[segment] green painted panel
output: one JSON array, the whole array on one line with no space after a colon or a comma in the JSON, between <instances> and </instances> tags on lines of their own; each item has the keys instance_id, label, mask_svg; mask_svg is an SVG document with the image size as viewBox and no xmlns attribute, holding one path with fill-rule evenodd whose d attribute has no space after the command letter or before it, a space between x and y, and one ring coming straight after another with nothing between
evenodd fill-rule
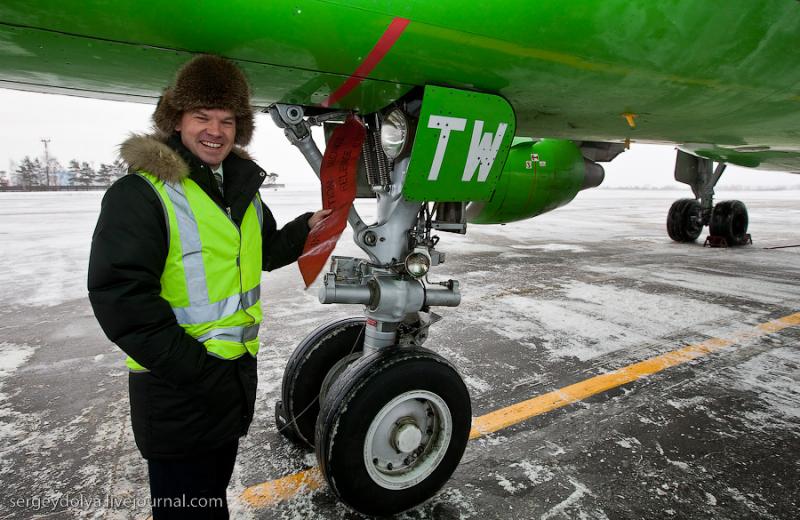
<instances>
[{"instance_id":1,"label":"green painted panel","mask_svg":"<svg viewBox=\"0 0 800 520\"><path fill-rule=\"evenodd\" d=\"M481 201L489 199L502 169L513 139L515 128L515 120L513 110L506 100L498 96L432 86L426 86L403 193L407 199L422 201Z\"/></svg>"},{"instance_id":2,"label":"green painted panel","mask_svg":"<svg viewBox=\"0 0 800 520\"><path fill-rule=\"evenodd\" d=\"M39 92L68 90L81 95L153 99L170 79L175 66L192 52L213 52L238 60L252 77L256 104L263 105L278 101L318 105L359 67L395 16L412 20L402 35L359 87L337 105L368 113L385 106L415 87L433 84L500 95L513 105L520 134L578 140L691 143L712 143L725 146L766 145L789 155L800 152L800 1L781 0L499 0L472 7L459 0L231 0L223 5L209 0L84 0L76 3L59 0L1 0L0 11L0 84ZM628 125L622 113L637 114L635 128Z\"/></svg>"},{"instance_id":3,"label":"green painted panel","mask_svg":"<svg viewBox=\"0 0 800 520\"><path fill-rule=\"evenodd\" d=\"M578 147L571 141L545 139L535 143L522 141L512 147L491 200L485 204L479 214L469 218L470 224L491 224L506 223L530 218L563 206L572 200L581 188L585 173L584 159Z\"/></svg>"},{"instance_id":4,"label":"green painted panel","mask_svg":"<svg viewBox=\"0 0 800 520\"><path fill-rule=\"evenodd\" d=\"M226 3L222 10L217 2L177 0L166 3L151 0L83 1L77 9L62 2L43 0L32 3L13 0L0 2L0 70L5 85L42 92L47 86L79 95L99 97L154 100L172 79L176 68L194 53L209 52L235 59L251 79L254 105L265 106L277 102L319 105L355 71L389 25L393 17L351 9L345 9L318 1L289 2L282 0L258 2L240 0ZM352 95L342 100L342 105L367 113L380 109L409 91L413 85L402 83L395 74L383 80L367 78ZM349 26L359 30L341 30Z\"/></svg>"}]
</instances>

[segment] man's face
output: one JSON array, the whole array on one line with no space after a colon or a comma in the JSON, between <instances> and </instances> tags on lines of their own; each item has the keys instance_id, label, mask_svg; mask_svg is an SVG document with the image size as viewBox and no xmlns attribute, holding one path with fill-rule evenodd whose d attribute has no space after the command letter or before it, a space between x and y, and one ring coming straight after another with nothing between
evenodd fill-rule
<instances>
[{"instance_id":1,"label":"man's face","mask_svg":"<svg viewBox=\"0 0 800 520\"><path fill-rule=\"evenodd\" d=\"M216 168L229 154L233 146L236 132L235 115L231 110L223 109L195 109L183 113L181 119L175 130L180 132L182 142L193 154L212 168Z\"/></svg>"}]
</instances>

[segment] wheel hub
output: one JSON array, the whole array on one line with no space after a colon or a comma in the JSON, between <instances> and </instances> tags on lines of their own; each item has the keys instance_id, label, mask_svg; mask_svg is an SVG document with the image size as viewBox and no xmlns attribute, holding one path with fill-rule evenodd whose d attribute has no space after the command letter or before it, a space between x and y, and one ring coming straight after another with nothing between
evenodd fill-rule
<instances>
[{"instance_id":1,"label":"wheel hub","mask_svg":"<svg viewBox=\"0 0 800 520\"><path fill-rule=\"evenodd\" d=\"M401 453L410 453L415 450L420 446L423 436L422 432L413 421L414 420L409 417L407 421L402 421L394 430L391 441L396 450Z\"/></svg>"},{"instance_id":2,"label":"wheel hub","mask_svg":"<svg viewBox=\"0 0 800 520\"><path fill-rule=\"evenodd\" d=\"M412 487L426 478L438 467L445 455L453 434L453 425L451 413L443 399L432 392L421 390L416 390L403 393L386 404L374 417L365 437L363 455L367 472L375 483L387 489L406 489Z\"/></svg>"}]
</instances>

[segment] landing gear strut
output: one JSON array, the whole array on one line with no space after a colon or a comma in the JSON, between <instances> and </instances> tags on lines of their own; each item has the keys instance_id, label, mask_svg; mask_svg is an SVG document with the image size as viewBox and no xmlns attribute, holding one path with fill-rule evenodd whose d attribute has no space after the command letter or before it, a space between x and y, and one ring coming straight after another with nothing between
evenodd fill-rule
<instances>
[{"instance_id":1,"label":"landing gear strut","mask_svg":"<svg viewBox=\"0 0 800 520\"><path fill-rule=\"evenodd\" d=\"M435 249L439 237L431 236L432 229L464 232L463 203L445 210L405 199L402 194L410 153L408 140L418 115L419 101L410 101L386 114L373 114L363 119L367 134L362 151L360 184L377 199L377 223L366 225L353 207L348 215L356 243L368 258L332 257L331 272L325 273L319 297L322 303L347 303L364 305L364 316L325 324L302 341L288 363L283 379L282 400L276 405L276 421L281 432L297 444L313 447L330 488L344 503L365 514L391 515L413 507L432 497L449 478L461 459L470 432L471 406L466 387L452 364L421 346L427 338L429 327L440 318L431 311L431 306L457 306L460 302L459 284L454 279L431 284L426 277L430 268L444 262L445 255ZM310 125L344 119L347 114L335 112L306 118L302 107L275 105L269 111L292 144L298 147L319 177L322 157L311 136ZM449 220L438 215L454 215ZM381 136L388 136L385 147Z\"/></svg>"},{"instance_id":2,"label":"landing gear strut","mask_svg":"<svg viewBox=\"0 0 800 520\"><path fill-rule=\"evenodd\" d=\"M675 180L690 185L696 198L692 199L681 199L673 203L668 213L667 222L667 230L671 239L680 242L693 242L700 236L703 226L709 226L710 235L709 240L731 246L743 245L751 239L747 233L748 217L746 206L740 201L735 200L719 202L715 206L713 201L714 189L727 165L720 162L714 170L712 160L695 156L678 150L675 169Z\"/></svg>"}]
</instances>

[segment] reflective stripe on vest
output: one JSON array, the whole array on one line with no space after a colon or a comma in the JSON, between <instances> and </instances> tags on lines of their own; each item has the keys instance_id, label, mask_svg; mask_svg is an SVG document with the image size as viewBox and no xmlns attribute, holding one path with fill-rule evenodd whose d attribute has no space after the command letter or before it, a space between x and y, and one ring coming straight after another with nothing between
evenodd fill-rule
<instances>
[{"instance_id":1,"label":"reflective stripe on vest","mask_svg":"<svg viewBox=\"0 0 800 520\"><path fill-rule=\"evenodd\" d=\"M215 329L197 338L198 341L203 342L212 339L231 341L249 341L257 338L259 327L257 324L252 326L242 327L232 327Z\"/></svg>"},{"instance_id":2,"label":"reflective stripe on vest","mask_svg":"<svg viewBox=\"0 0 800 520\"><path fill-rule=\"evenodd\" d=\"M257 196L253 198L252 204L258 219L259 229L263 229L263 209L261 205L260 198Z\"/></svg>"},{"instance_id":3,"label":"reflective stripe on vest","mask_svg":"<svg viewBox=\"0 0 800 520\"><path fill-rule=\"evenodd\" d=\"M175 211L183 256L183 263L186 282L186 287L191 307L208 304L208 291L203 260L201 253L202 249L197 221L186 197L182 182L174 184L165 184L166 191Z\"/></svg>"},{"instance_id":4,"label":"reflective stripe on vest","mask_svg":"<svg viewBox=\"0 0 800 520\"><path fill-rule=\"evenodd\" d=\"M188 307L173 307L173 311L179 324L186 325L197 324L212 321L219 316L226 316L232 314L240 308L248 308L257 303L260 299L260 285L243 294L236 294L218 302L204 304L192 305Z\"/></svg>"},{"instance_id":5,"label":"reflective stripe on vest","mask_svg":"<svg viewBox=\"0 0 800 520\"><path fill-rule=\"evenodd\" d=\"M159 196L164 209L170 248L161 278L161 296L169 302L179 324L186 332L205 345L209 355L228 360L235 359L247 353L255 357L260 346L257 337L262 315L260 297L262 208L259 196L255 196L247 209L239 227L195 182L187 178L175 183L167 183L146 172L140 172ZM129 357L126 365L133 371L147 371L144 367Z\"/></svg>"}]
</instances>

